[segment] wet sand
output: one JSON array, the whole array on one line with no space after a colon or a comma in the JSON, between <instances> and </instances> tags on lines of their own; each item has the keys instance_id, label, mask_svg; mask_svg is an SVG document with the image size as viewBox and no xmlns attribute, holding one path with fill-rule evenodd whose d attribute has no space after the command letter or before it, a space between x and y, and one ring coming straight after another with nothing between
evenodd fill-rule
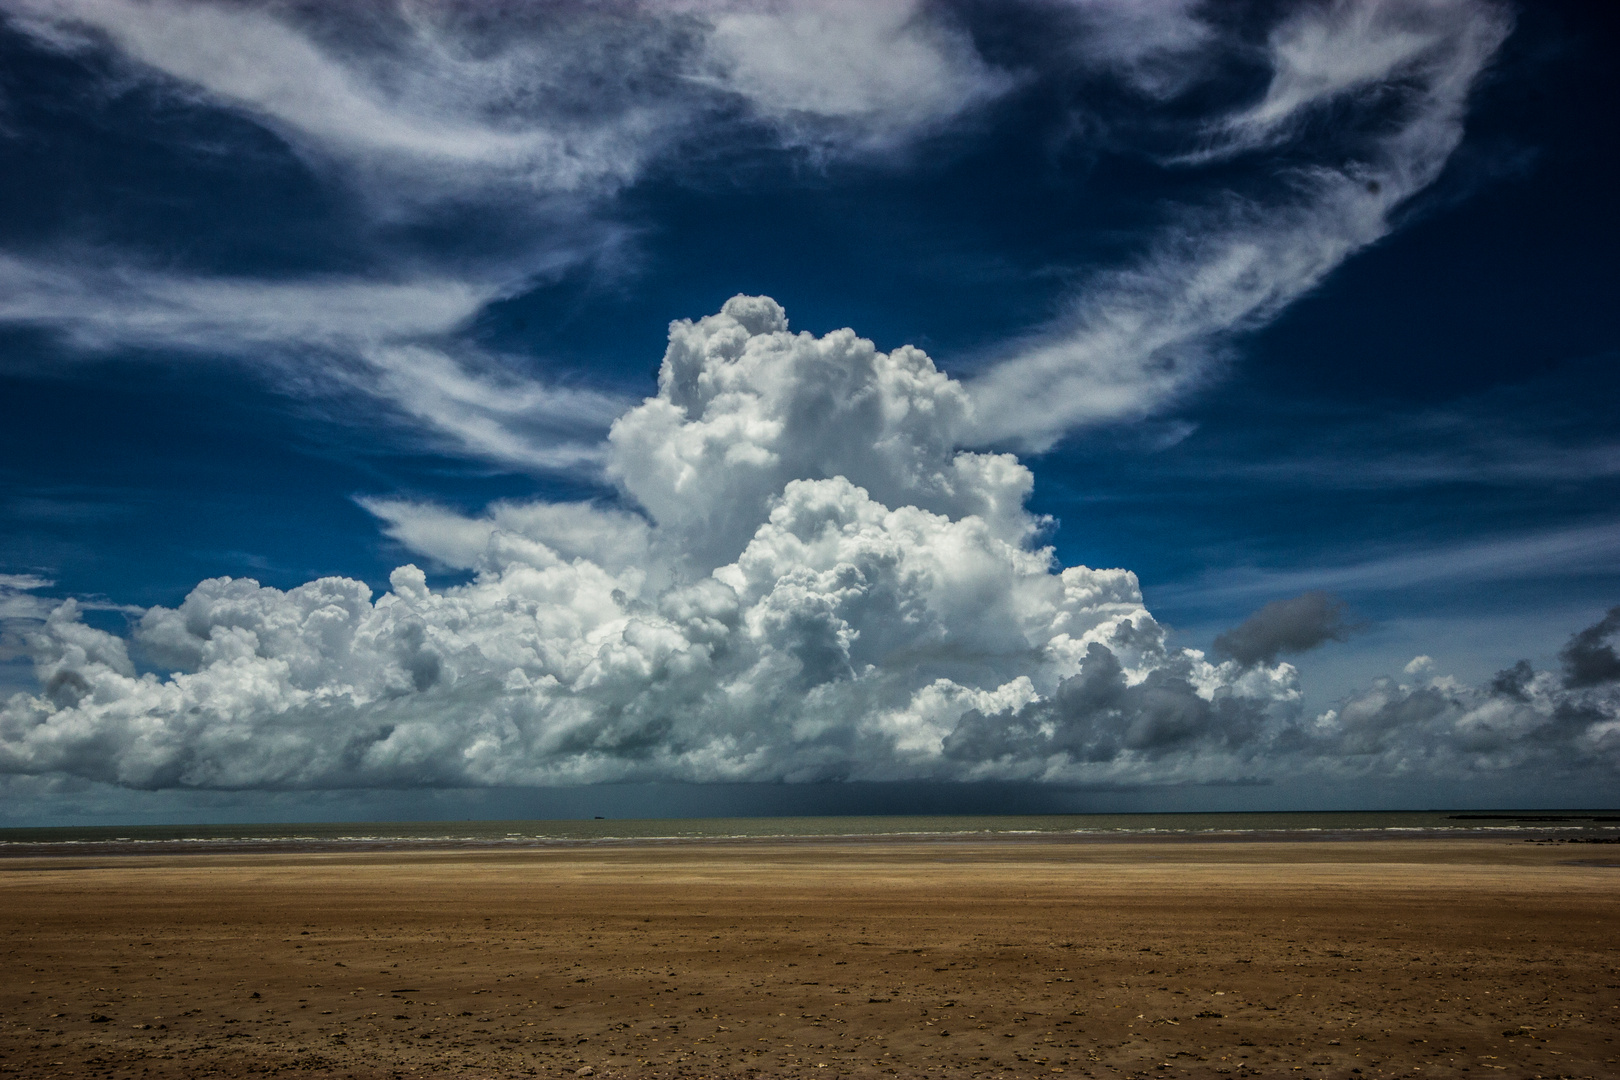
<instances>
[{"instance_id":1,"label":"wet sand","mask_svg":"<svg viewBox=\"0 0 1620 1080\"><path fill-rule=\"evenodd\" d=\"M530 849L8 858L0 862L0 1076L162 1078L267 1075L383 1077L670 1076L909 1076L1620 1077L1620 851L1610 847L1484 839L1347 841L1079 841L1005 839L641 844Z\"/></svg>"}]
</instances>

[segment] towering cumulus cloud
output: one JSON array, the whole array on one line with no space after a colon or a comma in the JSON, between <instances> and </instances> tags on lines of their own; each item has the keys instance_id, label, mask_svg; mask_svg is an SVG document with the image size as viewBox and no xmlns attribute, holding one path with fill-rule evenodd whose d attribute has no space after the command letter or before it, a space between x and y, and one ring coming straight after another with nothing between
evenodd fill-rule
<instances>
[{"instance_id":1,"label":"towering cumulus cloud","mask_svg":"<svg viewBox=\"0 0 1620 1080\"><path fill-rule=\"evenodd\" d=\"M613 424L608 454L626 509L577 504L499 504L477 520L419 504L372 502L392 534L431 561L474 571L471 583L434 592L416 565L399 567L381 598L359 581L328 577L285 592L226 577L201 583L177 609L151 608L127 641L85 625L74 602L60 605L29 638L43 693L15 696L0 714L0 763L11 772L61 772L138 787L533 784L635 779L732 780L937 777L1081 778L1123 771L1146 776L1231 770L1234 760L1189 756L1193 748L1230 747L1291 700L1291 668L1241 670L1168 648L1129 571L1056 567L1050 550L1034 546L1040 523L1024 509L1032 475L1013 456L959 451L954 438L972 409L961 387L912 347L884 354L847 329L820 338L789 332L783 310L768 298L734 297L718 315L673 325L657 393ZM989 735L987 716L1049 717ZM1118 734L1074 739L1074 724Z\"/></svg>"},{"instance_id":2,"label":"towering cumulus cloud","mask_svg":"<svg viewBox=\"0 0 1620 1080\"><path fill-rule=\"evenodd\" d=\"M1294 668L1276 657L1341 637L1347 626L1338 601L1314 593L1266 608L1222 638L1225 661L1169 646L1128 570L1057 566L1025 504L1033 477L1015 457L960 449L975 407L963 388L914 347L883 353L850 331L795 335L774 300L736 296L715 316L673 324L656 393L613 423L606 453L622 504L499 503L475 519L433 505L379 500L367 504L392 536L433 564L471 571L470 583L434 591L416 564L399 567L381 598L360 581L329 577L284 592L241 578L203 581L177 609L148 609L127 640L86 625L74 600L46 612L32 579L8 582L42 691L14 696L0 712L0 768L13 773L64 774L136 787L256 788L517 785L656 780L990 779L1112 784L1234 781L1285 772L1460 775L1519 767L1614 770L1620 763L1614 615L1571 640L1563 680L1521 664L1476 690L1439 677L1420 685L1380 684L1315 719L1300 716Z\"/></svg>"}]
</instances>

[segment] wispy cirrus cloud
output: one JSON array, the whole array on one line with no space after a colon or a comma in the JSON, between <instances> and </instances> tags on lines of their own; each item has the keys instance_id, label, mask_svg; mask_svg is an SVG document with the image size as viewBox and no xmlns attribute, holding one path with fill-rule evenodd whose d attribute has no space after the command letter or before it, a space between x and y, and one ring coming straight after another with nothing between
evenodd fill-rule
<instances>
[{"instance_id":1,"label":"wispy cirrus cloud","mask_svg":"<svg viewBox=\"0 0 1620 1080\"><path fill-rule=\"evenodd\" d=\"M1410 446L1347 446L1338 454L1328 446L1312 447L1277 460L1206 461L1200 470L1203 476L1224 475L1294 485L1309 485L1342 490L1399 488L1462 483L1505 485L1545 483L1576 483L1620 476L1620 444L1604 439L1585 438L1571 445L1536 433L1493 430L1458 424L1455 431L1429 431L1430 439L1413 438ZM1413 432L1402 430L1400 419L1391 419L1381 430L1391 441Z\"/></svg>"},{"instance_id":2,"label":"wispy cirrus cloud","mask_svg":"<svg viewBox=\"0 0 1620 1080\"><path fill-rule=\"evenodd\" d=\"M440 348L425 344L399 343L368 346L358 353L365 363L355 381L363 388L387 400L437 434L448 439L459 452L521 470L593 472L606 459L601 437L630 401L626 395L549 383L492 362L476 350Z\"/></svg>"},{"instance_id":3,"label":"wispy cirrus cloud","mask_svg":"<svg viewBox=\"0 0 1620 1080\"><path fill-rule=\"evenodd\" d=\"M450 334L499 293L498 288L450 276L426 275L398 280L329 276L284 280L209 275L141 266L123 253L77 246L31 257L0 253L0 322L46 330L82 351L102 352L123 348L238 354L251 349L326 349L349 352L384 335L403 337Z\"/></svg>"},{"instance_id":4,"label":"wispy cirrus cloud","mask_svg":"<svg viewBox=\"0 0 1620 1080\"><path fill-rule=\"evenodd\" d=\"M554 454L533 448L526 415L487 406L492 396L468 382L433 409L398 386L445 365L402 347L425 333L447 333L490 298L519 290L537 265L555 270L590 255L576 228L558 249L553 224L611 217L613 196L686 139L728 139L749 123L773 132L779 146L811 148L821 159L889 153L1014 90L1020 81L982 58L962 18L912 0L853 5L814 0L760 4L716 2L640 8L487 9L402 2L373 9L88 0L6 0L14 25L54 50L101 49L199 107L231 110L274 130L319 170L358 191L383 219L456 206L501 215L509 251L469 276L467 264L419 270L404 281L240 282L161 275L115 281L104 309L71 304L119 275L87 270L79 283L63 278L68 262L0 267L25 286L0 318L56 327L70 343L98 348L205 337L204 308L267 351L322 338L380 370L372 383L413 416L450 434L471 454L508 463L588 461L576 446ZM1186 129L1204 157L1263 151L1289 141L1326 105L1359 116L1328 162L1289 165L1284 194L1257 198L1229 194L1168 214L1171 223L1136 264L1093 275L1059 317L1006 348L969 384L974 412L955 436L964 446L1002 442L1042 450L1076 427L1142 418L1210 379L1231 336L1263 324L1357 251L1389 232L1391 211L1433 180L1458 141L1468 91L1510 26L1504 11L1489 0L1383 0L1299 7L1274 26L1261 53L1272 77L1263 97ZM1247 50L1188 3L1124 4L1095 1L1072 5L1066 62L1113 75L1159 99L1175 95L1187 76ZM497 396L551 400L546 386L524 390L508 378ZM369 350L344 345L369 333Z\"/></svg>"},{"instance_id":5,"label":"wispy cirrus cloud","mask_svg":"<svg viewBox=\"0 0 1620 1080\"><path fill-rule=\"evenodd\" d=\"M299 393L362 390L458 453L522 470L594 469L602 459L601 436L627 402L599 391L558 385L479 349L461 331L486 304L597 257L621 240L611 224L612 197L680 143L730 140L747 127L766 129L784 147L810 147L820 160L892 152L1004 92L1013 80L981 59L968 35L940 12L913 0L854 5L822 2L530 7L399 2L369 8L118 0L5 0L10 24L47 50L110 56L119 80L151 83L186 108L234 113L276 133L323 178L357 194L371 221L377 271L258 280L195 268L142 266L139 253L106 252L66 239L54 249L0 253L0 323L46 329L71 350L227 357L249 363ZM428 221L444 214L479 214L499 224L484 230L492 249L438 260L418 245L396 252L379 233L398 220Z\"/></svg>"},{"instance_id":6,"label":"wispy cirrus cloud","mask_svg":"<svg viewBox=\"0 0 1620 1080\"><path fill-rule=\"evenodd\" d=\"M1602 355L1550 368L1534 377L1466 395L1453 394L1441 404L1403 407L1390 403L1396 394L1383 395L1372 403L1357 403L1338 396L1283 402L1256 383L1202 411L1208 422L1164 421L1162 437L1145 443L1156 450L1178 449L1137 460L1128 474L1136 480L1202 484L1215 480L1252 486L1256 492L1317 491L1366 492L1470 487L1506 491L1544 485L1593 485L1620 477L1620 446L1606 429L1607 407L1615 386L1612 357ZM1151 432L1159 425L1141 425L1136 434Z\"/></svg>"},{"instance_id":7,"label":"wispy cirrus cloud","mask_svg":"<svg viewBox=\"0 0 1620 1080\"><path fill-rule=\"evenodd\" d=\"M0 621L14 619L43 619L52 605L49 601L36 595L38 590L49 588L55 583L50 579L38 574L22 574L0 573Z\"/></svg>"},{"instance_id":8,"label":"wispy cirrus cloud","mask_svg":"<svg viewBox=\"0 0 1620 1080\"><path fill-rule=\"evenodd\" d=\"M1206 67L1216 54L1219 33L1202 15L1203 0L1064 0L1057 7L1068 11L1079 27L1071 47L1087 66L1115 73L1134 89L1155 98L1169 99L1206 74Z\"/></svg>"},{"instance_id":9,"label":"wispy cirrus cloud","mask_svg":"<svg viewBox=\"0 0 1620 1080\"><path fill-rule=\"evenodd\" d=\"M1495 50L1507 28L1505 12L1471 4L1402 0L1339 0L1303 7L1296 16L1280 21L1266 42L1273 74L1262 100L1211 125L1214 145L1207 153L1221 156L1279 142L1310 121L1318 108L1394 81L1412 80L1424 84L1438 106L1456 108L1481 66Z\"/></svg>"},{"instance_id":10,"label":"wispy cirrus cloud","mask_svg":"<svg viewBox=\"0 0 1620 1080\"><path fill-rule=\"evenodd\" d=\"M1533 581L1572 575L1611 574L1620 561L1620 521L1606 521L1432 544L1391 545L1373 556L1335 562L1320 553L1308 567L1226 569L1197 582L1164 585L1155 590L1162 602L1231 603L1314 590L1350 593L1400 592L1423 587L1440 587L1465 583Z\"/></svg>"},{"instance_id":11,"label":"wispy cirrus cloud","mask_svg":"<svg viewBox=\"0 0 1620 1080\"><path fill-rule=\"evenodd\" d=\"M1346 259L1389 233L1395 208L1433 182L1459 142L1470 89L1511 28L1506 11L1482 0L1389 0L1381 3L1304 5L1285 18L1272 33L1265 49L1272 82L1261 102L1205 123L1202 137L1211 140L1186 163L1263 149L1301 129L1327 104L1359 114L1360 125L1336 121L1354 134L1336 145L1336 160L1287 167L1284 195L1257 199L1228 196L1207 207L1182 211L1139 264L1091 278L1059 317L995 359L970 385L976 408L975 437L1044 450L1077 426L1140 418L1176 400L1211 376L1230 336L1262 325L1318 284Z\"/></svg>"},{"instance_id":12,"label":"wispy cirrus cloud","mask_svg":"<svg viewBox=\"0 0 1620 1080\"><path fill-rule=\"evenodd\" d=\"M825 154L861 153L898 145L1005 91L1012 79L986 65L965 33L918 0L882 0L858 5L812 0L786 2L523 6L401 2L362 9L327 5L250 5L124 0L6 0L20 26L57 48L82 49L103 42L125 61L205 103L236 110L263 122L306 155L338 169L380 206L400 209L414 201L594 199L633 181L649 162L696 132L735 123L737 107L794 143L811 137Z\"/></svg>"},{"instance_id":13,"label":"wispy cirrus cloud","mask_svg":"<svg viewBox=\"0 0 1620 1080\"><path fill-rule=\"evenodd\" d=\"M473 346L456 343L456 331L499 292L492 285L441 276L393 281L337 277L278 280L191 275L123 264L111 253L78 251L71 261L28 260L0 254L0 321L40 329L89 354L134 349L172 357L229 358L247 364L273 382L300 394L363 393L387 404L459 453L523 470L593 469L602 458L600 439L627 401L604 391L549 384Z\"/></svg>"}]
</instances>

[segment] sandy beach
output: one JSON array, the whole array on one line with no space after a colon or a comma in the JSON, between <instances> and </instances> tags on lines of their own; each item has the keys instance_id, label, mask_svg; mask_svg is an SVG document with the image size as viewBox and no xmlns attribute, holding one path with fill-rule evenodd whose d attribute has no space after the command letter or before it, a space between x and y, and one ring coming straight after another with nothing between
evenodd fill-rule
<instances>
[{"instance_id":1,"label":"sandy beach","mask_svg":"<svg viewBox=\"0 0 1620 1080\"><path fill-rule=\"evenodd\" d=\"M1075 841L1037 838L573 845L531 850L31 857L0 860L0 1074L33 1077L354 1076L964 1076L1617 1077L1620 1065L1620 855L1614 847L1483 839L1284 842L1248 840Z\"/></svg>"}]
</instances>

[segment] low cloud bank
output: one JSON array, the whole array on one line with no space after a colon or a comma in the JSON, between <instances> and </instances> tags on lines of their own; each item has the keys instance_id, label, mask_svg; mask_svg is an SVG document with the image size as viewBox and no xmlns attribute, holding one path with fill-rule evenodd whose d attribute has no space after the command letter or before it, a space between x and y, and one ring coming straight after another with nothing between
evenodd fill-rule
<instances>
[{"instance_id":1,"label":"low cloud bank","mask_svg":"<svg viewBox=\"0 0 1620 1080\"><path fill-rule=\"evenodd\" d=\"M790 333L783 309L766 297L733 297L716 316L673 324L656 394L613 422L607 461L623 505L503 503L474 518L432 505L380 500L368 504L390 534L429 563L473 571L469 584L433 591L418 565L399 567L381 598L360 581L328 577L285 592L230 577L201 582L178 607L147 609L126 639L85 624L78 602L11 601L9 631L31 657L40 687L0 707L0 772L69 776L139 788L385 788L621 782L995 780L1075 784L1228 783L1311 770L1389 775L1422 768L1452 776L1525 767L1613 772L1620 761L1620 712L1614 668L1615 613L1571 642L1566 677L1513 668L1488 687L1381 684L1316 719L1301 717L1295 669L1276 655L1337 637L1343 612L1310 595L1267 608L1223 637L1228 660L1169 645L1129 570L1058 566L1026 504L1033 476L1014 456L957 449L973 422L971 398L916 348L883 353L847 329L819 337ZM18 596L44 583L18 578L0 584Z\"/></svg>"},{"instance_id":2,"label":"low cloud bank","mask_svg":"<svg viewBox=\"0 0 1620 1080\"><path fill-rule=\"evenodd\" d=\"M1562 654L1564 673L1538 671L1522 659L1481 686L1470 688L1444 676L1409 685L1383 679L1298 730L1296 750L1389 777L1505 774L1511 770L1547 777L1579 771L1613 777L1620 771L1620 664L1605 668L1587 663L1593 653L1614 659L1613 646L1603 643L1620 629L1620 607L1595 624L1575 634ZM1413 664L1407 671L1420 673L1428 664Z\"/></svg>"}]
</instances>

